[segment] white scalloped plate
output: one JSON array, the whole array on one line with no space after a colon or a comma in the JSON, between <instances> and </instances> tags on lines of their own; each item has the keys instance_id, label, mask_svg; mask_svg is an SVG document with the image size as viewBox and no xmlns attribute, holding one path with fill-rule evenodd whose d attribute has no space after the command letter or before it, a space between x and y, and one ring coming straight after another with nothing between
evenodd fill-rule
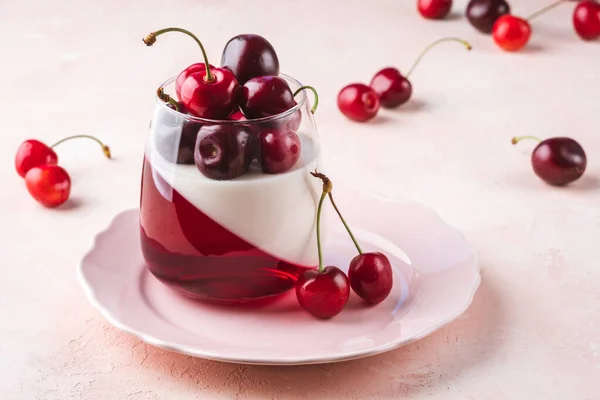
<instances>
[{"instance_id":1,"label":"white scalloped plate","mask_svg":"<svg viewBox=\"0 0 600 400\"><path fill-rule=\"evenodd\" d=\"M457 318L468 308L480 283L480 275L476 256L461 233L444 222L430 209L412 202L387 200L369 195L340 190L336 187L336 201L355 232L365 251L380 250L388 255L395 269L394 288L388 299L375 307L366 307L354 293L344 311L332 320L316 320L298 307L293 291L277 302L260 307L228 307L205 304L182 297L156 280L146 269L141 252L139 240L138 210L128 210L117 215L107 229L96 236L91 249L82 260L78 269L80 281L90 301L110 323L152 345L201 358L248 364L292 365L335 362L374 355L394 349L424 337ZM336 265L345 270L356 251L339 221L331 220L328 225L331 229L329 240L324 251L327 265ZM335 213L329 213L327 219L335 218Z\"/></svg>"}]
</instances>

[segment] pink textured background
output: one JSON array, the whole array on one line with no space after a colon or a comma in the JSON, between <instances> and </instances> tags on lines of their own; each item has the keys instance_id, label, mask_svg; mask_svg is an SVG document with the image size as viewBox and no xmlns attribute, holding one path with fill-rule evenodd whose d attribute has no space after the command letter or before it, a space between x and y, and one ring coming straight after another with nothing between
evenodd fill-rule
<instances>
[{"instance_id":1,"label":"pink textured background","mask_svg":"<svg viewBox=\"0 0 600 400\"><path fill-rule=\"evenodd\" d=\"M83 2L75 0L56 1L4 0L0 6L2 145L0 242L3 250L0 279L0 399L241 399L390 398L451 400L553 399L600 400L600 267L598 263L600 228L599 44L579 42L570 26L572 3L559 7L535 22L532 43L521 54L502 54L486 36L478 35L462 16L466 1L455 2L456 19L428 23L417 16L413 0L202 1L168 0ZM334 365L288 368L239 366L200 360L152 348L110 327L88 303L76 281L75 266L95 233L104 228L115 213L138 204L140 171L145 138L157 84L201 56L191 40L173 35L165 38L148 50L140 40L146 33L172 24L194 30L204 41L215 64L228 37L244 32L257 32L270 39L279 53L283 71L319 88L322 102L316 117L332 176L392 196L405 196L433 207L450 223L461 229L480 254L484 280L473 305L461 319L424 340L385 355ZM446 34L468 38L476 49L470 54L454 43L436 49L413 75L414 100L401 110L381 113L375 122L363 126L346 121L337 111L334 98L340 87L352 81L367 81L378 68L390 64L406 70L423 46ZM15 149L24 138L37 137L49 142L76 133L95 134L110 143L116 159L108 163L93 143L82 141L62 145L58 154L73 178L73 199L63 210L47 211L32 201L11 165ZM514 134L571 135L584 145L590 159L586 176L570 188L557 189L545 186L533 175L528 161L533 142L513 148L508 142ZM546 4L547 0L513 1L514 12L527 14Z\"/></svg>"}]
</instances>

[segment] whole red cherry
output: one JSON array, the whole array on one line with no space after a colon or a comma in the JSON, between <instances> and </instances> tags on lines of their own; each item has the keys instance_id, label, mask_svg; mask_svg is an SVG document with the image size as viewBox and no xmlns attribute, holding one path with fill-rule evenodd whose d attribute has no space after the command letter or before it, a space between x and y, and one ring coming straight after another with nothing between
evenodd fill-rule
<instances>
[{"instance_id":1,"label":"whole red cherry","mask_svg":"<svg viewBox=\"0 0 600 400\"><path fill-rule=\"evenodd\" d=\"M211 67L203 45L197 37L189 31L179 28L165 28L149 34L143 41L147 46L151 46L155 43L158 36L170 32L179 32L187 35L196 41L202 52L204 59L204 63L194 64L182 72L176 81L176 89L179 100L187 110L195 116L208 119L226 119L231 113L234 108L239 85L233 74L227 69Z\"/></svg>"},{"instance_id":2,"label":"whole red cherry","mask_svg":"<svg viewBox=\"0 0 600 400\"><path fill-rule=\"evenodd\" d=\"M504 50L510 52L514 52L523 48L529 41L531 34L531 26L527 20L511 15L503 15L495 22L492 33L495 43Z\"/></svg>"},{"instance_id":3,"label":"whole red cherry","mask_svg":"<svg viewBox=\"0 0 600 400\"><path fill-rule=\"evenodd\" d=\"M41 142L35 139L31 139L23 142L18 149L15 158L15 165L17 172L21 177L25 177L26 173L32 168L37 166L44 165L57 164L59 158L52 148Z\"/></svg>"},{"instance_id":4,"label":"whole red cherry","mask_svg":"<svg viewBox=\"0 0 600 400\"><path fill-rule=\"evenodd\" d=\"M376 304L380 303L388 297L393 287L393 273L391 264L388 258L383 253L377 252L371 252L369 253L362 253L353 258L350 264L348 275L351 287L357 295L370 304Z\"/></svg>"},{"instance_id":5,"label":"whole red cherry","mask_svg":"<svg viewBox=\"0 0 600 400\"><path fill-rule=\"evenodd\" d=\"M67 201L69 197L71 188L71 181L67 172L61 167L57 165L42 165L31 168L25 175L25 180L27 189L32 197L41 204L49 208L57 207Z\"/></svg>"},{"instance_id":6,"label":"whole red cherry","mask_svg":"<svg viewBox=\"0 0 600 400\"><path fill-rule=\"evenodd\" d=\"M512 138L513 145L524 139L532 139L540 142L533 151L531 158L533 169L537 176L550 185L559 186L563 186L573 182L580 178L585 172L587 164L587 158L583 147L576 141L567 137L556 137L547 139L543 141L533 136L525 136Z\"/></svg>"},{"instance_id":7,"label":"whole red cherry","mask_svg":"<svg viewBox=\"0 0 600 400\"><path fill-rule=\"evenodd\" d=\"M271 43L261 36L254 34L242 34L231 38L226 44L222 54L221 63L221 67L230 70L234 75L241 86L251 79L261 76L275 76L279 75L279 64L278 57Z\"/></svg>"},{"instance_id":8,"label":"whole red cherry","mask_svg":"<svg viewBox=\"0 0 600 400\"><path fill-rule=\"evenodd\" d=\"M375 117L379 109L380 105L379 97L375 91L368 86L360 83L353 83L342 88L338 94L337 103L339 110L349 119L359 122L365 122Z\"/></svg>"},{"instance_id":9,"label":"whole red cherry","mask_svg":"<svg viewBox=\"0 0 600 400\"><path fill-rule=\"evenodd\" d=\"M573 14L573 21L574 29L581 39L586 40L597 40L600 36L600 2L589 0L585 0L578 3Z\"/></svg>"},{"instance_id":10,"label":"whole red cherry","mask_svg":"<svg viewBox=\"0 0 600 400\"><path fill-rule=\"evenodd\" d=\"M451 9L452 5L452 0L417 0L418 9L419 13L424 17L428 19L442 19L446 17L449 13Z\"/></svg>"}]
</instances>

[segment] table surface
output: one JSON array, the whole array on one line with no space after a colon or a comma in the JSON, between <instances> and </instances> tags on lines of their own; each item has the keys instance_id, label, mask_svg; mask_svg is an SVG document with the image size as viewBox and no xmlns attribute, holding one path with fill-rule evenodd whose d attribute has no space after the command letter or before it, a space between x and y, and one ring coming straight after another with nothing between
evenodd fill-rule
<instances>
[{"instance_id":1,"label":"table surface","mask_svg":"<svg viewBox=\"0 0 600 400\"><path fill-rule=\"evenodd\" d=\"M515 55L501 52L488 37L475 32L463 17L466 1L456 1L452 19L435 23L418 17L413 1L383 0L368 2L355 0L253 1L231 0L61 1L3 0L0 15L0 41L4 50L0 76L4 166L0 171L4 191L0 199L0 241L6 258L0 265L0 399L250 399L385 398L458 400L547 399L600 400L600 271L598 245L600 234L600 137L599 133L600 45L579 41L571 27L572 2L555 9L534 22L534 33L528 49ZM283 71L317 87L322 97L316 118L331 176L389 196L409 198L431 206L448 222L462 230L480 255L483 281L471 307L461 318L427 338L387 354L339 364L282 368L233 365L197 359L148 346L110 326L87 301L76 279L75 267L95 236L117 212L138 206L141 162L157 84L201 57L191 40L171 35L149 50L140 40L150 31L174 25L193 29L204 41L215 64L226 40L237 33L254 32L266 36L277 48ZM348 122L336 109L336 92L347 83L368 80L381 66L396 65L405 72L424 45L449 34L470 40L475 50L469 53L453 42L433 50L413 75L414 99L400 110L383 112L368 125ZM12 165L15 150L22 140L35 137L50 143L68 134L97 134L113 148L114 160L106 161L92 142L74 141L60 147L60 159L73 178L73 198L62 209L46 210L31 199ZM511 147L511 136L528 134L546 137L568 135L578 139L589 155L587 175L568 188L553 188L542 183L532 172L529 159L534 142ZM544 0L513 3L513 12L528 14L548 3Z\"/></svg>"}]
</instances>

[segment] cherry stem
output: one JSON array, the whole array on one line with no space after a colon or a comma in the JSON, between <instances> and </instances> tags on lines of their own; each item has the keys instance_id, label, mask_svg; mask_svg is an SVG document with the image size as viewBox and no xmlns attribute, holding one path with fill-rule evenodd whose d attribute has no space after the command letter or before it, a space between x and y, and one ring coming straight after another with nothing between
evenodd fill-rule
<instances>
[{"instance_id":1,"label":"cherry stem","mask_svg":"<svg viewBox=\"0 0 600 400\"><path fill-rule=\"evenodd\" d=\"M554 2L543 8L530 15L530 16L525 19L529 21L530 21L535 18L544 13L556 7L562 3L566 1L567 0L559 0L555 2Z\"/></svg>"},{"instance_id":2,"label":"cherry stem","mask_svg":"<svg viewBox=\"0 0 600 400\"><path fill-rule=\"evenodd\" d=\"M364 254L358 242L352 232L350 228L343 217L334 200L332 194L332 183L330 179L325 175L315 170L315 172L311 172L311 175L322 180L323 182L323 195L328 194L331 203L335 210L348 233L352 240L359 254ZM317 217L317 236L319 239L318 227L319 221L319 217Z\"/></svg>"},{"instance_id":3,"label":"cherry stem","mask_svg":"<svg viewBox=\"0 0 600 400\"><path fill-rule=\"evenodd\" d=\"M406 79L408 79L414 70L416 66L420 63L423 57L434 47L441 43L449 41L459 42L465 46L467 50L473 49L469 42L466 41L459 38L451 37L443 38L435 41L425 48L416 60L406 75Z\"/></svg>"},{"instance_id":4,"label":"cherry stem","mask_svg":"<svg viewBox=\"0 0 600 400\"><path fill-rule=\"evenodd\" d=\"M106 157L110 159L111 158L111 154L110 149L107 145L103 144L100 140L95 137L88 135L76 135L68 137L62 139L55 143L51 146L49 147L53 148L62 143L69 140L79 138L86 138L91 139L95 141L99 144L101 145L103 152Z\"/></svg>"},{"instance_id":5,"label":"cherry stem","mask_svg":"<svg viewBox=\"0 0 600 400\"><path fill-rule=\"evenodd\" d=\"M164 94L164 89L161 87L159 87L156 92L158 98L164 102L167 103L171 104L175 107L176 111L180 111L178 102L174 100L171 96L165 93Z\"/></svg>"},{"instance_id":6,"label":"cherry stem","mask_svg":"<svg viewBox=\"0 0 600 400\"><path fill-rule=\"evenodd\" d=\"M322 250L320 230L320 226L321 214L322 206L328 192L323 191L318 205L316 223L316 227L317 243L318 251L319 265L318 270L320 273L324 272L324 266L323 261Z\"/></svg>"},{"instance_id":7,"label":"cherry stem","mask_svg":"<svg viewBox=\"0 0 600 400\"><path fill-rule=\"evenodd\" d=\"M303 90L308 89L312 91L314 95L315 101L313 106L311 109L311 113L314 114L318 106L319 101L319 97L317 92L315 88L311 86L302 86L296 90L293 95L294 97Z\"/></svg>"},{"instance_id":8,"label":"cherry stem","mask_svg":"<svg viewBox=\"0 0 600 400\"><path fill-rule=\"evenodd\" d=\"M151 33L142 40L148 46L152 46L156 42L156 38L161 35L165 33L172 32L179 32L185 34L189 36L196 41L202 52L203 57L206 68L206 75L204 81L208 83L214 82L216 80L214 76L211 72L211 68L209 64L207 54L204 47L201 42L194 34L187 30L179 28L173 27L165 28Z\"/></svg>"},{"instance_id":9,"label":"cherry stem","mask_svg":"<svg viewBox=\"0 0 600 400\"><path fill-rule=\"evenodd\" d=\"M531 136L522 136L520 137L513 137L511 141L512 144L514 145L521 141L521 140L526 139L537 140L535 141L541 142L541 139L537 138L539 137Z\"/></svg>"}]
</instances>

